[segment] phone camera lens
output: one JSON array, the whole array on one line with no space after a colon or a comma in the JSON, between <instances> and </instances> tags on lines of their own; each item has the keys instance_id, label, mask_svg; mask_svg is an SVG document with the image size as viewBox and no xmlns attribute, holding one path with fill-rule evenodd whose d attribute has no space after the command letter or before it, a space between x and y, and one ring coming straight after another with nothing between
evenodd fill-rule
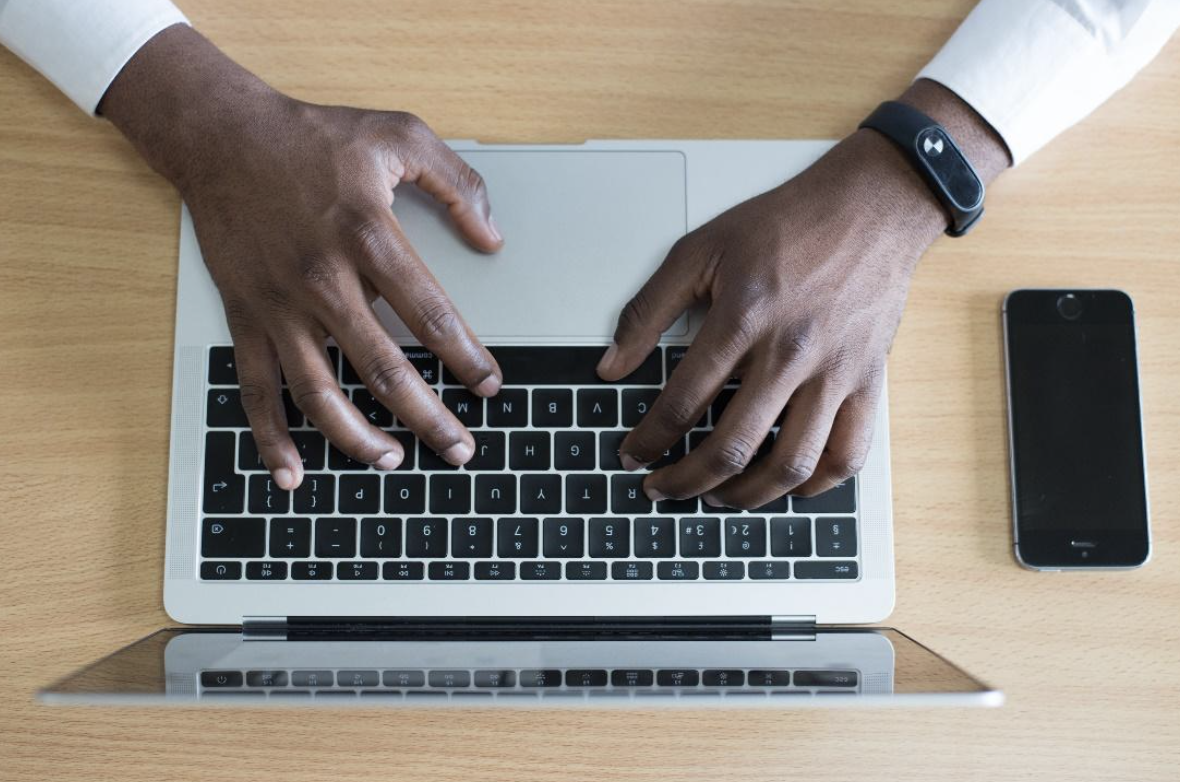
<instances>
[{"instance_id":1,"label":"phone camera lens","mask_svg":"<svg viewBox=\"0 0 1180 782\"><path fill-rule=\"evenodd\" d=\"M1056 306L1059 313L1062 317L1068 320L1076 320L1081 316L1083 308L1082 302L1073 293L1061 295L1057 300Z\"/></svg>"}]
</instances>

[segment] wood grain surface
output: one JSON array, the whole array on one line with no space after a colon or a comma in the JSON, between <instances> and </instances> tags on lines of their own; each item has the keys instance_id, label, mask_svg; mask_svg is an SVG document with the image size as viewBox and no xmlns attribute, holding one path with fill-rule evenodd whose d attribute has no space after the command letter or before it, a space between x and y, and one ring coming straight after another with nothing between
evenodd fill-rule
<instances>
[{"instance_id":1,"label":"wood grain surface","mask_svg":"<svg viewBox=\"0 0 1180 782\"><path fill-rule=\"evenodd\" d=\"M110 126L85 116L13 55L0 50L0 690L0 780L280 779L285 780L682 779L1175 780L1180 760L1180 531L1180 42L1174 41L1136 80L1091 117L992 187L987 217L966 241L940 240L921 263L890 363L898 604L891 622L1008 692L1008 706L992 711L834 712L288 712L67 709L35 705L35 688L169 622L160 605L178 201ZM898 94L968 12L970 0L415 2L364 0L180 0L193 22L228 52L278 87L304 99L419 112L443 137L548 142L600 138L835 138L849 131L879 100ZM1134 296L1138 313L1155 545L1151 565L1130 573L1038 574L1020 570L1011 557L999 321L1000 297L1013 287L1118 286Z\"/></svg>"}]
</instances>

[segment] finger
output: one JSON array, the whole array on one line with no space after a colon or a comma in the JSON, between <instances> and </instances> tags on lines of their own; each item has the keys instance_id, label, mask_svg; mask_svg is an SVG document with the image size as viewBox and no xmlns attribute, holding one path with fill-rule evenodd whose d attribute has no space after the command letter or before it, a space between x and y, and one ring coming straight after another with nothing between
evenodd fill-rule
<instances>
[{"instance_id":1,"label":"finger","mask_svg":"<svg viewBox=\"0 0 1180 782\"><path fill-rule=\"evenodd\" d=\"M279 358L287 378L292 400L314 425L341 451L353 459L386 471L395 469L404 459L404 449L395 438L370 424L340 389L322 341L305 331L287 333L278 344Z\"/></svg>"},{"instance_id":2,"label":"finger","mask_svg":"<svg viewBox=\"0 0 1180 782\"><path fill-rule=\"evenodd\" d=\"M832 428L842 397L827 389L822 381L816 380L804 385L790 397L790 406L770 453L753 464L749 469L718 487L704 497L706 504L738 508L758 508L795 489L813 476Z\"/></svg>"},{"instance_id":3,"label":"finger","mask_svg":"<svg viewBox=\"0 0 1180 782\"><path fill-rule=\"evenodd\" d=\"M692 497L702 494L746 470L777 419L799 380L799 371L786 370L772 362L762 360L755 364L753 370L742 378L742 383L712 431L699 446L677 462L652 473L644 482L645 491L652 499Z\"/></svg>"},{"instance_id":4,"label":"finger","mask_svg":"<svg viewBox=\"0 0 1180 782\"><path fill-rule=\"evenodd\" d=\"M874 385L847 398L837 412L826 447L812 476L795 488L794 493L801 496L813 496L828 490L856 475L863 468L869 452L879 397L879 385Z\"/></svg>"},{"instance_id":5,"label":"finger","mask_svg":"<svg viewBox=\"0 0 1180 782\"><path fill-rule=\"evenodd\" d=\"M620 445L620 460L625 470L634 470L659 459L674 442L692 428L731 376L745 350L722 314L714 311L710 313L693 343L648 412Z\"/></svg>"},{"instance_id":6,"label":"finger","mask_svg":"<svg viewBox=\"0 0 1180 782\"><path fill-rule=\"evenodd\" d=\"M302 459L290 436L281 395L281 376L278 359L265 336L234 329L234 351L242 405L248 419L259 455L278 486L284 490L293 490L299 486L303 477Z\"/></svg>"},{"instance_id":7,"label":"finger","mask_svg":"<svg viewBox=\"0 0 1180 782\"><path fill-rule=\"evenodd\" d=\"M451 464L459 465L468 461L474 453L474 438L441 401L438 395L427 385L390 336L366 302L358 300L348 309L349 317L342 322L329 324L332 334L366 386L378 400L396 415L399 421L413 431L424 444Z\"/></svg>"},{"instance_id":8,"label":"finger","mask_svg":"<svg viewBox=\"0 0 1180 782\"><path fill-rule=\"evenodd\" d=\"M415 184L447 207L450 216L465 239L475 248L485 252L494 252L502 246L504 241L491 215L491 208L483 178L418 118L410 120L414 127L414 135L418 143L405 159L406 169L402 179Z\"/></svg>"},{"instance_id":9,"label":"finger","mask_svg":"<svg viewBox=\"0 0 1180 782\"><path fill-rule=\"evenodd\" d=\"M383 213L378 224L384 227L373 232L356 250L361 253L369 281L388 302L422 345L433 351L459 380L473 392L482 396L492 396L498 392L502 382L501 370L486 348L480 343L436 279L407 240L392 214ZM370 309L365 301L364 310Z\"/></svg>"},{"instance_id":10,"label":"finger","mask_svg":"<svg viewBox=\"0 0 1180 782\"><path fill-rule=\"evenodd\" d=\"M612 344L604 354L597 368L600 377L611 382L621 379L638 368L655 347L662 335L698 297L700 286L701 251L697 242L683 236L672 248L662 264L625 306L620 313Z\"/></svg>"}]
</instances>

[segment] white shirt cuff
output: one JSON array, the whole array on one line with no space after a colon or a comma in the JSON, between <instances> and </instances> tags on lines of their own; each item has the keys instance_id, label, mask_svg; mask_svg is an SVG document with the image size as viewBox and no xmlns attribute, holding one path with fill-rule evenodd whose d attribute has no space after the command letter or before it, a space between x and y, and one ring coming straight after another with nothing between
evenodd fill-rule
<instances>
[{"instance_id":1,"label":"white shirt cuff","mask_svg":"<svg viewBox=\"0 0 1180 782\"><path fill-rule=\"evenodd\" d=\"M184 15L169 0L10 0L0 4L0 41L51 81L84 111L93 114L107 89L134 54L160 31L175 24L189 24Z\"/></svg>"}]
</instances>

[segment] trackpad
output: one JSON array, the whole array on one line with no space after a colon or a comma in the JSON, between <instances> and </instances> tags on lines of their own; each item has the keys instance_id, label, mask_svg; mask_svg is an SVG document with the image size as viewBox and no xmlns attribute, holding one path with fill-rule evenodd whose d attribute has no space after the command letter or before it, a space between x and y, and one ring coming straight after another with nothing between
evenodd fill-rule
<instances>
[{"instance_id":1,"label":"trackpad","mask_svg":"<svg viewBox=\"0 0 1180 782\"><path fill-rule=\"evenodd\" d=\"M394 210L407 236L479 337L501 340L543 338L600 341L612 336L619 310L665 258L671 244L686 232L685 157L678 151L509 151L483 150L460 153L485 179L497 225L507 241L502 252L488 256L470 249L449 222L445 210L411 186L397 189ZM410 335L383 302L378 311L396 336ZM687 317L683 317L667 334L680 337L687 333Z\"/></svg>"}]
</instances>

